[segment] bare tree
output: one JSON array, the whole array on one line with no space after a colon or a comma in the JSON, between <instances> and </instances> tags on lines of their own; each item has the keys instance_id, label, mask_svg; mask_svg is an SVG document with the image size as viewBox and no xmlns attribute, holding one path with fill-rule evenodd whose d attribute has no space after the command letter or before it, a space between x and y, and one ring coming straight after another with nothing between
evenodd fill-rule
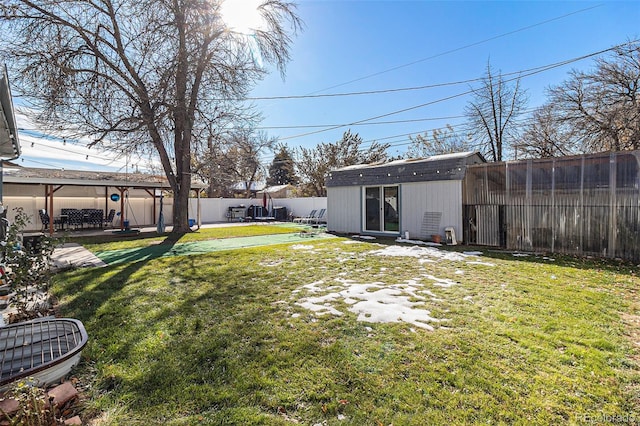
<instances>
[{"instance_id":1,"label":"bare tree","mask_svg":"<svg viewBox=\"0 0 640 426\"><path fill-rule=\"evenodd\" d=\"M515 79L512 84L503 78L499 71L496 75L488 62L485 76L479 88L473 90L474 98L465 108L465 114L469 120L471 132L482 144L484 157L494 161L502 161L512 142L517 139L517 125L515 121L525 108L527 101L526 92L521 88L519 78Z\"/></svg>"},{"instance_id":2,"label":"bare tree","mask_svg":"<svg viewBox=\"0 0 640 426\"><path fill-rule=\"evenodd\" d=\"M446 127L432 130L430 135L426 132L422 135L418 134L415 138L410 136L411 143L407 149L406 158L414 158L427 157L435 155L467 151L471 149L471 145L470 140L457 133L451 125L447 124Z\"/></svg>"},{"instance_id":3,"label":"bare tree","mask_svg":"<svg viewBox=\"0 0 640 426\"><path fill-rule=\"evenodd\" d=\"M387 159L386 151L390 144L381 144L374 142L366 148L361 147L363 140L357 133L354 134L349 130L343 134L342 139L334 143L320 143L314 148L306 148L302 147L297 150L296 167L303 181L310 189L312 194L316 196L326 196L325 179L330 170L357 164L379 162Z\"/></svg>"},{"instance_id":4,"label":"bare tree","mask_svg":"<svg viewBox=\"0 0 640 426\"><path fill-rule=\"evenodd\" d=\"M260 159L261 155L264 151L272 151L273 147L275 143L275 139L269 138L263 133L253 134L249 132L238 132L233 135L230 146L224 157L225 163L223 167L227 175L232 176L236 183L242 183L245 190L245 196L249 199L254 184L266 178L266 171Z\"/></svg>"},{"instance_id":5,"label":"bare tree","mask_svg":"<svg viewBox=\"0 0 640 426\"><path fill-rule=\"evenodd\" d=\"M611 150L616 151L640 148L640 45L636 43L629 43L615 48L610 56L597 60L595 69L589 72L571 71L569 79L549 91L550 103L553 107L556 121L571 128L575 136L581 142L581 150L585 152L595 152Z\"/></svg>"},{"instance_id":6,"label":"bare tree","mask_svg":"<svg viewBox=\"0 0 640 426\"><path fill-rule=\"evenodd\" d=\"M522 136L516 144L514 148L516 151L516 157L531 158L543 158L569 155L577 153L579 151L573 129L558 120L554 108L551 104L546 104L535 110L532 114L531 120L526 126Z\"/></svg>"},{"instance_id":7,"label":"bare tree","mask_svg":"<svg viewBox=\"0 0 640 426\"><path fill-rule=\"evenodd\" d=\"M222 136L210 138L208 142L208 152L202 156L202 162L196 168L199 176L209 184L208 191L208 197L226 197L233 196L236 189L240 184L247 198L251 195L251 189L255 183L264 180L266 175L265 169L261 162L261 156L267 151L272 151L276 139L267 137L265 133L256 133L251 130L241 129Z\"/></svg>"},{"instance_id":8,"label":"bare tree","mask_svg":"<svg viewBox=\"0 0 640 426\"><path fill-rule=\"evenodd\" d=\"M4 0L0 9L0 17L7 36L0 41L0 52L19 77L18 86L22 95L32 101L40 112L39 119L55 128L94 138L93 144L121 152L152 152L156 154L174 193L173 232L179 234L188 231L187 209L192 173L192 155L194 144L207 143L208 137L193 138L194 132L206 133L202 117L213 116L227 103L220 99L243 98L252 83L263 76L266 71L261 62L276 64L282 74L288 60L292 34L300 28L301 23L295 12L295 5L285 0L266 0L258 7L263 19L263 26L250 35L239 34L226 27L220 12L220 0L50 0Z\"/></svg>"}]
</instances>

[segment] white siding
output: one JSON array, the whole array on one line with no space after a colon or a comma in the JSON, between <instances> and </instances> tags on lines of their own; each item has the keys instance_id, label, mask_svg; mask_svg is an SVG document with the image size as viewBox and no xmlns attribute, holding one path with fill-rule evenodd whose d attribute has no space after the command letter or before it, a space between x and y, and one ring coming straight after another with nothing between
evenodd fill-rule
<instances>
[{"instance_id":1,"label":"white siding","mask_svg":"<svg viewBox=\"0 0 640 426\"><path fill-rule=\"evenodd\" d=\"M401 219L400 225L403 237L405 231L409 231L411 238L427 240L431 235L423 235L422 223L425 212L442 212L439 234L443 236L445 227L452 226L455 230L455 236L458 241L462 241L462 186L461 181L455 180L453 181L442 181L415 183L406 183L401 185L401 205L400 209Z\"/></svg>"},{"instance_id":2,"label":"white siding","mask_svg":"<svg viewBox=\"0 0 640 426\"><path fill-rule=\"evenodd\" d=\"M327 188L327 227L329 231L341 233L359 233L361 229L361 190L359 186L352 186L348 187L333 187Z\"/></svg>"}]
</instances>

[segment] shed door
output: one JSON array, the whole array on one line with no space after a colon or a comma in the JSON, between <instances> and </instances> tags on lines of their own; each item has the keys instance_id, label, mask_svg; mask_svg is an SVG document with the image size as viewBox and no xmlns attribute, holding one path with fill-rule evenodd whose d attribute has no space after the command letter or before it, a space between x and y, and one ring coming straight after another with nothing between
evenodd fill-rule
<instances>
[{"instance_id":1,"label":"shed door","mask_svg":"<svg viewBox=\"0 0 640 426\"><path fill-rule=\"evenodd\" d=\"M398 186L379 186L374 187L365 187L364 218L365 231L391 232L395 233L399 231L398 192Z\"/></svg>"}]
</instances>

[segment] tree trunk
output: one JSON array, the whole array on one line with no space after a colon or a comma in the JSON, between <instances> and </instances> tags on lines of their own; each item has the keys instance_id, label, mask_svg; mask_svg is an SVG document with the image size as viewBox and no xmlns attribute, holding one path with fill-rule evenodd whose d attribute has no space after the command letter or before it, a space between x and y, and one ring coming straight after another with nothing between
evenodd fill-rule
<instances>
[{"instance_id":1,"label":"tree trunk","mask_svg":"<svg viewBox=\"0 0 640 426\"><path fill-rule=\"evenodd\" d=\"M186 174L186 177L179 177L178 180L181 189L175 195L173 207L173 227L172 234L183 234L190 231L190 227L188 226L189 210L190 177Z\"/></svg>"}]
</instances>

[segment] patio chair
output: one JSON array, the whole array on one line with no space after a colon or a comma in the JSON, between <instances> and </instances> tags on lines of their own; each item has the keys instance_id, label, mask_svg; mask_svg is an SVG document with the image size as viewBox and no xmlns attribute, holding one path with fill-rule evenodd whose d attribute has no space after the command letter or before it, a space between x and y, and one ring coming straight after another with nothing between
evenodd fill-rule
<instances>
[{"instance_id":1,"label":"patio chair","mask_svg":"<svg viewBox=\"0 0 640 426\"><path fill-rule=\"evenodd\" d=\"M83 213L81 210L75 209L70 209L68 212L68 219L69 227L74 226L75 229L78 229L78 227L82 228L83 226L84 218Z\"/></svg>"},{"instance_id":2,"label":"patio chair","mask_svg":"<svg viewBox=\"0 0 640 426\"><path fill-rule=\"evenodd\" d=\"M41 219L42 226L42 230L44 231L49 227L50 221L50 217L46 210L45 209L42 209L38 210L40 221ZM56 229L60 223L61 223L59 219L54 219L54 229Z\"/></svg>"},{"instance_id":3,"label":"patio chair","mask_svg":"<svg viewBox=\"0 0 640 426\"><path fill-rule=\"evenodd\" d=\"M110 210L107 217L104 220L104 226L108 226L113 227L113 222L115 215L115 209L110 209Z\"/></svg>"},{"instance_id":4,"label":"patio chair","mask_svg":"<svg viewBox=\"0 0 640 426\"><path fill-rule=\"evenodd\" d=\"M98 227L102 228L104 220L104 215L103 210L99 209L92 209L88 211L87 219L87 223L91 226L95 228Z\"/></svg>"},{"instance_id":5,"label":"patio chair","mask_svg":"<svg viewBox=\"0 0 640 426\"><path fill-rule=\"evenodd\" d=\"M308 219L306 223L314 225L326 224L326 207L325 209L321 209L318 213L316 217Z\"/></svg>"},{"instance_id":6,"label":"patio chair","mask_svg":"<svg viewBox=\"0 0 640 426\"><path fill-rule=\"evenodd\" d=\"M293 219L293 222L296 223L307 223L304 221L310 220L308 219L315 218L316 216L317 210L315 209L313 210L312 210L308 216L300 217Z\"/></svg>"}]
</instances>

